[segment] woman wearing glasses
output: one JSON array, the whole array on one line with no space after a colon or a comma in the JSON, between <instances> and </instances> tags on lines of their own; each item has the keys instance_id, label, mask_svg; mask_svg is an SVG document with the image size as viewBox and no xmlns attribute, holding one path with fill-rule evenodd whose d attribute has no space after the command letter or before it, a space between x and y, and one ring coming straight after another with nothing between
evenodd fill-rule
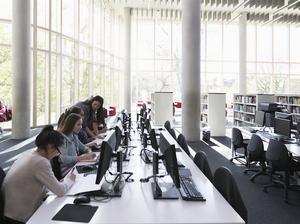
<instances>
[{"instance_id":1,"label":"woman wearing glasses","mask_svg":"<svg viewBox=\"0 0 300 224\"><path fill-rule=\"evenodd\" d=\"M63 137L59 132L54 130L52 125L50 125L45 127L37 137L35 141L37 148L36 150L21 157L12 165L5 178L3 184L3 191L5 199L5 207L4 209L5 223L25 223L41 204L46 195L46 190L48 189L55 194L62 197L74 183L76 176L72 173L66 176L63 181L58 181L55 177L50 164L50 160L59 154L58 147L63 144Z\"/></svg>"}]
</instances>

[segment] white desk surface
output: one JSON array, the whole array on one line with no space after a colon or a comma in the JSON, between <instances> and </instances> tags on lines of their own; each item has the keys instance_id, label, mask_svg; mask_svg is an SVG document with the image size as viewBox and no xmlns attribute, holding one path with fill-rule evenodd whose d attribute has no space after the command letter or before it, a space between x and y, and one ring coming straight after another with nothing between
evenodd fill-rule
<instances>
[{"instance_id":1,"label":"white desk surface","mask_svg":"<svg viewBox=\"0 0 300 224\"><path fill-rule=\"evenodd\" d=\"M267 146L268 146L269 139L265 138L264 136L259 133L261 132L251 133L245 129L241 127L240 130L242 131L243 135L244 136L250 139L252 135L252 134L256 134L261 137L264 142L264 149L267 150ZM292 153L292 154L296 156L300 156L300 145L299 145L295 143L288 143L284 145L286 146L288 151Z\"/></svg>"},{"instance_id":2,"label":"white desk surface","mask_svg":"<svg viewBox=\"0 0 300 224\"><path fill-rule=\"evenodd\" d=\"M153 197L150 182L146 183L141 183L138 179L152 175L152 164L145 164L139 156L140 146L133 150L129 163L122 169L133 172L134 183L126 183L121 198L112 198L109 202L105 203L92 201L90 204L99 206L90 223L94 224L105 223L198 223L215 224L219 223L228 224L241 224L245 222L242 219L215 188L212 184L196 166L191 159L187 156L185 152L177 152L177 158L187 167L192 171L193 179L202 195L206 198L206 202L201 202L185 201L180 198L177 200L154 200ZM42 223L45 224L49 223L66 224L71 222L66 222L52 221L53 216L67 203L72 203L75 197L65 196L60 198L55 196L49 196L27 223L32 224ZM76 191L81 188L85 191L88 185L92 190L100 187L94 184L95 180L95 175L90 175L86 177L78 174L77 179L72 191ZM137 140L136 143L141 144Z\"/></svg>"}]
</instances>

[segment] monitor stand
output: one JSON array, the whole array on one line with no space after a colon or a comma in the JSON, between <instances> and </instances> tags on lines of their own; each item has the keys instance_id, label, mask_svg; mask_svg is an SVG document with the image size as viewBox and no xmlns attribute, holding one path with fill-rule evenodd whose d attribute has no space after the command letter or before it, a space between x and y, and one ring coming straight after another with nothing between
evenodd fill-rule
<instances>
[{"instance_id":1,"label":"monitor stand","mask_svg":"<svg viewBox=\"0 0 300 224\"><path fill-rule=\"evenodd\" d=\"M109 197L107 198L116 197L121 197L123 189L123 188L125 184L124 180L122 178L118 178L118 180L114 183L116 184L104 182L101 186L100 190L96 190L90 191L81 192L75 195L84 195L94 197Z\"/></svg>"},{"instance_id":2,"label":"monitor stand","mask_svg":"<svg viewBox=\"0 0 300 224\"><path fill-rule=\"evenodd\" d=\"M154 199L179 199L177 192L177 189L173 183L159 183L152 182L151 185L153 196Z\"/></svg>"}]
</instances>

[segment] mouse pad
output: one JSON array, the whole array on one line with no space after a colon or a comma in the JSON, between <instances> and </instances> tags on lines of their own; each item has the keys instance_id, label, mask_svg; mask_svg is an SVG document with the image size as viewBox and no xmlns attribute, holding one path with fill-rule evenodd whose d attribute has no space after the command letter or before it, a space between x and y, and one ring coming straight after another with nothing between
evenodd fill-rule
<instances>
[{"instance_id":1,"label":"mouse pad","mask_svg":"<svg viewBox=\"0 0 300 224\"><path fill-rule=\"evenodd\" d=\"M59 210L57 214L52 218L52 220L63 221L80 222L89 223L93 216L96 211L97 211L98 207L99 206L83 205L69 204L65 204L63 208Z\"/></svg>"}]
</instances>

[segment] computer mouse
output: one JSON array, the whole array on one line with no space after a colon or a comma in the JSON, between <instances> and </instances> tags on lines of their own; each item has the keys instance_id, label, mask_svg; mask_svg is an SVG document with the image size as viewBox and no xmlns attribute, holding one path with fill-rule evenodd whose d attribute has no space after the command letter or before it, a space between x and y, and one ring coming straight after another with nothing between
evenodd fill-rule
<instances>
[{"instance_id":1,"label":"computer mouse","mask_svg":"<svg viewBox=\"0 0 300 224\"><path fill-rule=\"evenodd\" d=\"M76 204L89 203L90 201L90 197L89 197L85 195L82 195L78 196L78 197L74 199L73 203Z\"/></svg>"}]
</instances>

